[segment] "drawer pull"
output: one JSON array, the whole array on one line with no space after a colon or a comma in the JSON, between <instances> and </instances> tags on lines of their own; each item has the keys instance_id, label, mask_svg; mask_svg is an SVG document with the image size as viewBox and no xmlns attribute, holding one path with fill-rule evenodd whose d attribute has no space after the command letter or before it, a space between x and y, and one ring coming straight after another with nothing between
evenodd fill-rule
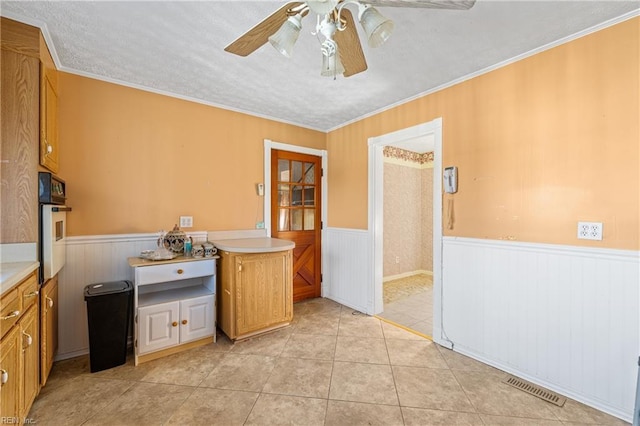
<instances>
[{"instance_id":1,"label":"drawer pull","mask_svg":"<svg viewBox=\"0 0 640 426\"><path fill-rule=\"evenodd\" d=\"M178 269L177 272L179 275L184 273L184 270L182 269Z\"/></svg>"},{"instance_id":2,"label":"drawer pull","mask_svg":"<svg viewBox=\"0 0 640 426\"><path fill-rule=\"evenodd\" d=\"M53 298L52 300L51 298L47 296L46 299L47 302L50 308L52 308L54 304Z\"/></svg>"},{"instance_id":3,"label":"drawer pull","mask_svg":"<svg viewBox=\"0 0 640 426\"><path fill-rule=\"evenodd\" d=\"M39 293L40 292L36 290L36 291L31 292L24 295L24 298L30 298L38 295Z\"/></svg>"},{"instance_id":4,"label":"drawer pull","mask_svg":"<svg viewBox=\"0 0 640 426\"><path fill-rule=\"evenodd\" d=\"M17 310L10 313L6 316L0 317L0 320L6 320L17 317L20 315L20 311L18 310Z\"/></svg>"},{"instance_id":5,"label":"drawer pull","mask_svg":"<svg viewBox=\"0 0 640 426\"><path fill-rule=\"evenodd\" d=\"M184 319L183 321L182 319L182 325L187 325L188 321L189 320Z\"/></svg>"},{"instance_id":6,"label":"drawer pull","mask_svg":"<svg viewBox=\"0 0 640 426\"><path fill-rule=\"evenodd\" d=\"M178 324L175 320L173 323L172 321L172 326L175 327L179 326L178 325Z\"/></svg>"},{"instance_id":7,"label":"drawer pull","mask_svg":"<svg viewBox=\"0 0 640 426\"><path fill-rule=\"evenodd\" d=\"M0 369L0 384L6 384L9 378L9 374L6 370L2 369Z\"/></svg>"},{"instance_id":8,"label":"drawer pull","mask_svg":"<svg viewBox=\"0 0 640 426\"><path fill-rule=\"evenodd\" d=\"M32 336L27 333L23 331L24 338L25 336L26 338L26 345L29 346L33 343L33 341Z\"/></svg>"}]
</instances>

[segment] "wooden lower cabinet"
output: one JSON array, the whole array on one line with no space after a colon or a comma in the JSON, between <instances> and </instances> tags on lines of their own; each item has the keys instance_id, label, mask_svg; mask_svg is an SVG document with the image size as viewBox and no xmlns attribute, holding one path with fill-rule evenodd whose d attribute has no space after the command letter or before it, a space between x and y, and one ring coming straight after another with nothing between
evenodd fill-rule
<instances>
[{"instance_id":1,"label":"wooden lower cabinet","mask_svg":"<svg viewBox=\"0 0 640 426\"><path fill-rule=\"evenodd\" d=\"M20 365L21 358L20 327L14 327L9 333L4 336L0 342L0 418L6 418L13 419L20 417L21 371Z\"/></svg>"},{"instance_id":2,"label":"wooden lower cabinet","mask_svg":"<svg viewBox=\"0 0 640 426\"><path fill-rule=\"evenodd\" d=\"M248 337L266 331L288 325L293 317L292 278L292 252L290 250L268 253L245 253L221 252L221 276L218 293L218 324L228 337L233 340Z\"/></svg>"},{"instance_id":3,"label":"wooden lower cabinet","mask_svg":"<svg viewBox=\"0 0 640 426\"><path fill-rule=\"evenodd\" d=\"M21 336L22 368L23 372L22 381L21 415L23 419L27 416L33 402L38 394L40 388L39 371L39 322L37 305L34 305L26 312L20 321Z\"/></svg>"},{"instance_id":4,"label":"wooden lower cabinet","mask_svg":"<svg viewBox=\"0 0 640 426\"><path fill-rule=\"evenodd\" d=\"M41 290L41 298L40 321L41 326L40 353L40 381L42 386L45 385L53 364L54 356L57 350L58 342L58 276L56 275L45 283Z\"/></svg>"},{"instance_id":5,"label":"wooden lower cabinet","mask_svg":"<svg viewBox=\"0 0 640 426\"><path fill-rule=\"evenodd\" d=\"M25 419L40 389L40 331L37 279L34 272L17 285L14 289L3 295L0 304L3 308L0 312L0 326L3 336L0 342L0 422L17 424Z\"/></svg>"}]
</instances>

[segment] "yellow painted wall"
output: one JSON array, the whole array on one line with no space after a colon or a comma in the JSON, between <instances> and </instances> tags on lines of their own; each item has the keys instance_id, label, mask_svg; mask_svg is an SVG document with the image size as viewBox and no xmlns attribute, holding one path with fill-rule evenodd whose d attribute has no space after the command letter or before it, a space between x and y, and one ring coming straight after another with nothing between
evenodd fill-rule
<instances>
[{"instance_id":1,"label":"yellow painted wall","mask_svg":"<svg viewBox=\"0 0 640 426\"><path fill-rule=\"evenodd\" d=\"M639 250L640 214L640 111L639 18L634 18L430 95L423 97L331 132L327 138L329 173L328 226L367 229L367 139L442 117L443 121L443 164L459 166L459 193L447 196L443 205L446 210L448 196L453 198L455 221L453 229L444 229L444 235L494 239L509 238L523 241ZM576 239L578 221L603 221L604 239L596 242Z\"/></svg>"},{"instance_id":2,"label":"yellow painted wall","mask_svg":"<svg viewBox=\"0 0 640 426\"><path fill-rule=\"evenodd\" d=\"M218 230L253 229L257 221L263 220L262 198L256 195L255 184L263 181L263 142L265 138L280 142L325 150L326 134L294 126L61 72L58 80L59 98L60 175L68 184L68 203L74 210L69 216L68 236L148 232L170 229L178 220L180 215L193 215L195 230Z\"/></svg>"}]
</instances>

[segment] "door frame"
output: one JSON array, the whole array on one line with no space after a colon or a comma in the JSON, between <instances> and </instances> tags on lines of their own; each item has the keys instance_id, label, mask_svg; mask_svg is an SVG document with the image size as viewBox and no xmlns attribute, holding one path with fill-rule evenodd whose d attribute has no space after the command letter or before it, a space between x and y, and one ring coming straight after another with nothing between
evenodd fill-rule
<instances>
[{"instance_id":1,"label":"door frame","mask_svg":"<svg viewBox=\"0 0 640 426\"><path fill-rule=\"evenodd\" d=\"M368 138L369 167L368 190L368 229L369 237L373 247L369 254L369 263L373 268L369 292L373 301L373 313L377 314L383 312L383 188L384 166L383 150L384 146L397 144L403 141L433 134L434 138L433 197L433 317L433 341L447 347L451 347L451 343L443 332L442 315L443 284L442 279L442 238L443 234L442 213L442 117L427 122L379 136Z\"/></svg>"},{"instance_id":2,"label":"door frame","mask_svg":"<svg viewBox=\"0 0 640 426\"><path fill-rule=\"evenodd\" d=\"M321 157L321 166L323 172L321 178L321 223L323 224L320 235L321 241L321 273L326 270L326 244L323 242L326 241L327 207L328 190L327 179L328 174L327 165L327 151L277 142L268 139L264 139L264 192L263 219L267 236L271 237L272 226L271 221L271 150L273 149L316 156ZM327 292L325 281L321 280L321 296L324 297Z\"/></svg>"}]
</instances>

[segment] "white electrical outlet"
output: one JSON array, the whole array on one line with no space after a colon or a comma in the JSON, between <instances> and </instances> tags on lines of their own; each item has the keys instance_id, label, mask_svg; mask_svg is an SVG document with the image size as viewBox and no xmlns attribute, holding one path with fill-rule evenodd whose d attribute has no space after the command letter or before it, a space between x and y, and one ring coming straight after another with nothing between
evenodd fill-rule
<instances>
[{"instance_id":1,"label":"white electrical outlet","mask_svg":"<svg viewBox=\"0 0 640 426\"><path fill-rule=\"evenodd\" d=\"M603 230L603 224L600 222L578 222L577 237L578 239L595 240L602 240Z\"/></svg>"},{"instance_id":2,"label":"white electrical outlet","mask_svg":"<svg viewBox=\"0 0 640 426\"><path fill-rule=\"evenodd\" d=\"M395 261L396 264L400 263L400 257L398 256L396 256Z\"/></svg>"},{"instance_id":3,"label":"white electrical outlet","mask_svg":"<svg viewBox=\"0 0 640 426\"><path fill-rule=\"evenodd\" d=\"M183 228L188 228L193 227L193 217L191 216L180 216L180 227Z\"/></svg>"}]
</instances>

